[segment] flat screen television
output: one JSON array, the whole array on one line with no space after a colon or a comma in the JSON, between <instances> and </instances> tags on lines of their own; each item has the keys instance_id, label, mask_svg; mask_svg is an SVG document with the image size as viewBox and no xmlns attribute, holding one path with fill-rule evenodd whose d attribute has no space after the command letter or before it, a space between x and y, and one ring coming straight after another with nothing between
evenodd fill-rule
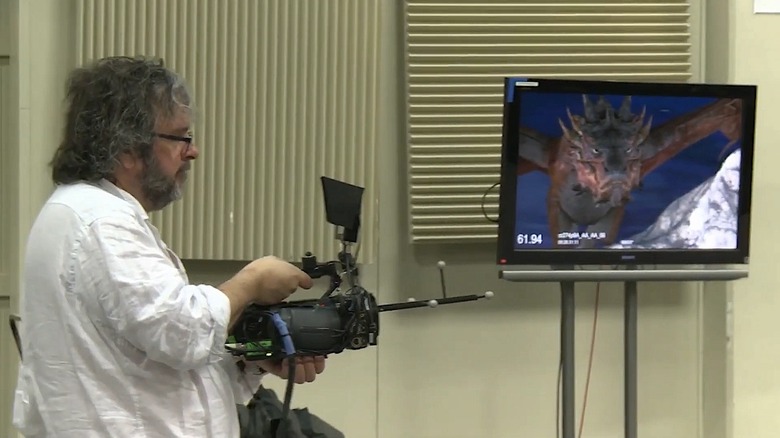
<instances>
[{"instance_id":1,"label":"flat screen television","mask_svg":"<svg viewBox=\"0 0 780 438\"><path fill-rule=\"evenodd\" d=\"M729 85L600 81L510 77L505 79L498 234L498 264L567 266L586 265L690 265L747 264L749 254L751 195L757 86L750 85Z\"/></svg>"}]
</instances>

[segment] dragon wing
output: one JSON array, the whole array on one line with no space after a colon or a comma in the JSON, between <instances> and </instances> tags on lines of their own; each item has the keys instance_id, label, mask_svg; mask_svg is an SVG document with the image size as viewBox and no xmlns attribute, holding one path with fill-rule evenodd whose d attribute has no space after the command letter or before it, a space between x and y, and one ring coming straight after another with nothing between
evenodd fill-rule
<instances>
[{"instance_id":1,"label":"dragon wing","mask_svg":"<svg viewBox=\"0 0 780 438\"><path fill-rule=\"evenodd\" d=\"M644 159L642 163L641 176L643 177L688 147L716 132L721 131L730 141L726 149L741 138L742 106L741 101L737 99L720 99L695 111L677 117L653 129L642 146Z\"/></svg>"},{"instance_id":2,"label":"dragon wing","mask_svg":"<svg viewBox=\"0 0 780 438\"><path fill-rule=\"evenodd\" d=\"M549 166L552 151L553 140L547 136L530 128L520 127L518 135L518 167L517 171L518 175L528 173L537 170L542 171L546 173Z\"/></svg>"}]
</instances>

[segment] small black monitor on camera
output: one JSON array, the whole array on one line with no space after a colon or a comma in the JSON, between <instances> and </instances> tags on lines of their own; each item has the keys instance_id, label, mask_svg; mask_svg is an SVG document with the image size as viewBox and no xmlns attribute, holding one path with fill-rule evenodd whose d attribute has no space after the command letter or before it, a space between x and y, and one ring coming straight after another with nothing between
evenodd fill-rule
<instances>
[{"instance_id":1,"label":"small black monitor on camera","mask_svg":"<svg viewBox=\"0 0 780 438\"><path fill-rule=\"evenodd\" d=\"M357 242L360 225L360 219L362 204L362 196L365 188L323 176L321 178L325 205L326 219L329 223L338 226L343 227L343 241L353 243Z\"/></svg>"}]
</instances>

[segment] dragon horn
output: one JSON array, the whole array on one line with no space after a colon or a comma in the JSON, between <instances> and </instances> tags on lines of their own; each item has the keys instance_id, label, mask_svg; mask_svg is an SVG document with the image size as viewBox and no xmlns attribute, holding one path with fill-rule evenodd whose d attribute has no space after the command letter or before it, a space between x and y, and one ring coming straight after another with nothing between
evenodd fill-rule
<instances>
[{"instance_id":1,"label":"dragon horn","mask_svg":"<svg viewBox=\"0 0 780 438\"><path fill-rule=\"evenodd\" d=\"M635 117L634 122L637 127L637 128L641 127L644 122L644 120L646 113L646 106L643 106L641 113L637 116ZM650 119L651 121L652 119L652 115Z\"/></svg>"},{"instance_id":2,"label":"dragon horn","mask_svg":"<svg viewBox=\"0 0 780 438\"><path fill-rule=\"evenodd\" d=\"M631 96L626 95L623 100L623 101L619 110L619 118L624 121L628 121L631 120Z\"/></svg>"},{"instance_id":3,"label":"dragon horn","mask_svg":"<svg viewBox=\"0 0 780 438\"><path fill-rule=\"evenodd\" d=\"M572 128L577 134L582 135L581 119L573 115L568 107L567 107L566 111L572 126Z\"/></svg>"},{"instance_id":4,"label":"dragon horn","mask_svg":"<svg viewBox=\"0 0 780 438\"><path fill-rule=\"evenodd\" d=\"M646 139L650 132L652 125L653 120L653 116L651 115L648 120L646 124L644 125L639 133L640 138L641 138L643 142L645 138ZM643 113L644 115L644 110Z\"/></svg>"},{"instance_id":5,"label":"dragon horn","mask_svg":"<svg viewBox=\"0 0 780 438\"><path fill-rule=\"evenodd\" d=\"M596 114L595 109L592 102L588 98L586 94L582 94L583 101L584 113L586 120L591 121L595 121L597 115Z\"/></svg>"},{"instance_id":6,"label":"dragon horn","mask_svg":"<svg viewBox=\"0 0 780 438\"><path fill-rule=\"evenodd\" d=\"M568 129L560 118L558 118L558 122L562 130L563 134L566 139L571 140L571 133L569 129Z\"/></svg>"}]
</instances>

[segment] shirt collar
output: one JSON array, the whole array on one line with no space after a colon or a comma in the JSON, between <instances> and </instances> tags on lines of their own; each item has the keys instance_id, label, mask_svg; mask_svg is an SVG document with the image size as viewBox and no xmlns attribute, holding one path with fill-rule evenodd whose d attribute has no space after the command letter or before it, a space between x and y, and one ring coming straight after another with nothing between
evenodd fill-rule
<instances>
[{"instance_id":1,"label":"shirt collar","mask_svg":"<svg viewBox=\"0 0 780 438\"><path fill-rule=\"evenodd\" d=\"M136 198L128 192L120 188L106 179L100 179L97 184L99 187L118 197L122 198L131 205L139 216L144 220L148 220L149 217L147 212Z\"/></svg>"}]
</instances>

